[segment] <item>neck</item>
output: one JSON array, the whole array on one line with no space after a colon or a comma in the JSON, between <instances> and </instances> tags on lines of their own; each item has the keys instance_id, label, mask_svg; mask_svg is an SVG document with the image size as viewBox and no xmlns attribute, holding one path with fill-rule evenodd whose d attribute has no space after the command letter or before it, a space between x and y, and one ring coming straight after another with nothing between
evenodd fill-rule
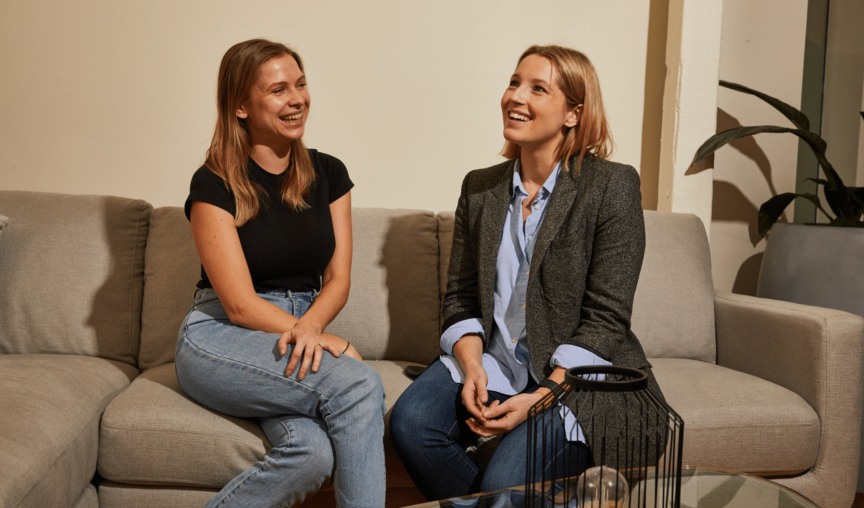
<instances>
[{"instance_id":1,"label":"neck","mask_svg":"<svg viewBox=\"0 0 864 508\"><path fill-rule=\"evenodd\" d=\"M523 146L520 151L520 162L522 170L521 176L522 182L530 182L539 187L545 182L557 164L556 154L558 144L551 147L540 147L536 149L527 148Z\"/></svg>"},{"instance_id":2,"label":"neck","mask_svg":"<svg viewBox=\"0 0 864 508\"><path fill-rule=\"evenodd\" d=\"M268 172L274 174L281 174L289 165L291 153L291 145L289 144L276 150L269 146L258 144L253 144L251 150L251 156L256 163L263 169Z\"/></svg>"}]
</instances>

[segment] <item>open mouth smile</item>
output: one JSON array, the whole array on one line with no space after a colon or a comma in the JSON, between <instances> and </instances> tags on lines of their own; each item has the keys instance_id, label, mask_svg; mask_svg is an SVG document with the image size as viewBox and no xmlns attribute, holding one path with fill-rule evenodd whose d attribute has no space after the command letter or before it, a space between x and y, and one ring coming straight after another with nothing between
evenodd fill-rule
<instances>
[{"instance_id":1,"label":"open mouth smile","mask_svg":"<svg viewBox=\"0 0 864 508\"><path fill-rule=\"evenodd\" d=\"M515 113L511 111L507 114L510 119L522 122L526 122L530 119L526 116Z\"/></svg>"},{"instance_id":2,"label":"open mouth smile","mask_svg":"<svg viewBox=\"0 0 864 508\"><path fill-rule=\"evenodd\" d=\"M302 117L302 112L297 113L289 115L280 116L279 118L284 122L292 122L299 121Z\"/></svg>"}]
</instances>

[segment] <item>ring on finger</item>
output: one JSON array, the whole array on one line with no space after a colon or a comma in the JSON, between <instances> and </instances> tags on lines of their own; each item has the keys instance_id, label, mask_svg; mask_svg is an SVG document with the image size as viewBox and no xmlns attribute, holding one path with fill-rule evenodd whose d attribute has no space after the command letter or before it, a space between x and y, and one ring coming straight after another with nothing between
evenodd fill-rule
<instances>
[{"instance_id":1,"label":"ring on finger","mask_svg":"<svg viewBox=\"0 0 864 508\"><path fill-rule=\"evenodd\" d=\"M324 344L321 342L320 342L316 345L322 348L322 350L325 349Z\"/></svg>"}]
</instances>

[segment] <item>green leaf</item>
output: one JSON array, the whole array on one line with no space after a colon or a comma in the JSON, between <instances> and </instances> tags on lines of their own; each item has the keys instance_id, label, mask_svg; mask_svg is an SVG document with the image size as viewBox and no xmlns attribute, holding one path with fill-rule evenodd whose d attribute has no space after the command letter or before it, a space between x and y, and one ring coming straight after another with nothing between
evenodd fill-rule
<instances>
[{"instance_id":1,"label":"green leaf","mask_svg":"<svg viewBox=\"0 0 864 508\"><path fill-rule=\"evenodd\" d=\"M820 210L825 213L818 196L813 194L807 193L802 194L794 193L782 193L771 198L761 205L758 214L758 231L760 236L764 236L773 226L791 202L798 198L804 198L810 201Z\"/></svg>"},{"instance_id":2,"label":"green leaf","mask_svg":"<svg viewBox=\"0 0 864 508\"><path fill-rule=\"evenodd\" d=\"M799 129L809 131L810 127L810 123L808 118L803 112L780 100L739 84L729 82L720 80L719 84L724 87L744 93L753 95L761 99L773 107L784 115L788 119Z\"/></svg>"},{"instance_id":3,"label":"green leaf","mask_svg":"<svg viewBox=\"0 0 864 508\"><path fill-rule=\"evenodd\" d=\"M823 179L813 178L807 178L804 180L811 181L812 181L818 184L826 186L830 186L831 185L829 181Z\"/></svg>"},{"instance_id":4,"label":"green leaf","mask_svg":"<svg viewBox=\"0 0 864 508\"><path fill-rule=\"evenodd\" d=\"M816 155L818 161L825 160L824 154L827 144L821 137L809 131L804 130L765 125L766 126L752 126L732 128L714 135L704 142L697 151L691 164L695 164L730 142L749 136L762 133L791 133L802 139L809 145Z\"/></svg>"},{"instance_id":5,"label":"green leaf","mask_svg":"<svg viewBox=\"0 0 864 508\"><path fill-rule=\"evenodd\" d=\"M829 226L836 227L862 227L861 222L855 218L843 217L838 217L829 223Z\"/></svg>"}]
</instances>

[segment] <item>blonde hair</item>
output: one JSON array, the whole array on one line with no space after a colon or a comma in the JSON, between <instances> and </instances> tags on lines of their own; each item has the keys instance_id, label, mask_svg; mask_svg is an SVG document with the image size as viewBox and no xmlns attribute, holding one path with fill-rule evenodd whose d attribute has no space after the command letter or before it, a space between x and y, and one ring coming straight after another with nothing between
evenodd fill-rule
<instances>
[{"instance_id":1,"label":"blonde hair","mask_svg":"<svg viewBox=\"0 0 864 508\"><path fill-rule=\"evenodd\" d=\"M606 159L611 155L614 144L605 114L598 77L594 67L586 55L576 50L555 45L541 46L535 45L528 48L519 58L517 66L528 56L537 55L547 59L558 71L558 81L556 85L561 89L565 96L567 108L572 109L581 104L583 107L580 121L576 126L568 128L557 154L557 160L568 160L578 153L578 157L575 168L578 175L585 155ZM513 160L521 155L520 145L506 141L500 155Z\"/></svg>"},{"instance_id":2,"label":"blonde hair","mask_svg":"<svg viewBox=\"0 0 864 508\"><path fill-rule=\"evenodd\" d=\"M217 85L217 120L214 135L204 164L208 169L221 178L233 195L235 203L235 225L239 227L256 217L259 210L261 196L267 197L262 188L250 181L247 169L247 161L251 154L251 139L245 120L237 117L236 111L250 97L252 88L258 77L260 68L269 60L285 55L293 57L302 72L303 64L299 55L285 45L261 39L254 39L233 45L224 55L219 70ZM304 201L316 179L315 171L307 149L300 138L291 142L290 164L281 184L282 199L294 211L306 209L310 206Z\"/></svg>"}]
</instances>

